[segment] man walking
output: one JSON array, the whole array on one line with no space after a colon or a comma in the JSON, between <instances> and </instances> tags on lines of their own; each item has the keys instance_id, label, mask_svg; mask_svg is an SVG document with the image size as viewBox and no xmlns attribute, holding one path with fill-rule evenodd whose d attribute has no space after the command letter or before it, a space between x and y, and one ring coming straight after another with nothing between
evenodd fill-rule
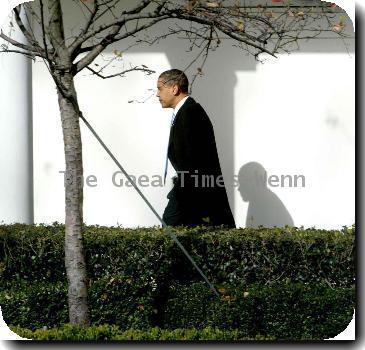
<instances>
[{"instance_id":1,"label":"man walking","mask_svg":"<svg viewBox=\"0 0 365 350\"><path fill-rule=\"evenodd\" d=\"M174 186L167 196L169 201L163 214L163 219L166 224L172 226L184 225L188 226L205 225L225 225L229 227L235 227L234 219L230 209L225 188L216 147L213 127L209 118L204 110L188 93L188 80L183 71L174 69L163 72L159 77L157 84L157 96L163 108L174 108L167 151L167 156L177 173L177 177L174 178ZM165 178L167 171L167 159L166 157Z\"/></svg>"}]
</instances>

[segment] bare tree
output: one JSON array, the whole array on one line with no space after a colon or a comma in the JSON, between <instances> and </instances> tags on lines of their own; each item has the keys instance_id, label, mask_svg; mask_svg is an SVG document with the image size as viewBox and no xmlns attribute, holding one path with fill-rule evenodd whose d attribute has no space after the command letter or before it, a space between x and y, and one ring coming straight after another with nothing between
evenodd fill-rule
<instances>
[{"instance_id":1,"label":"bare tree","mask_svg":"<svg viewBox=\"0 0 365 350\"><path fill-rule=\"evenodd\" d=\"M131 46L145 44L151 45L169 36L183 36L188 39L190 49L197 48L199 52L190 64L197 64L199 57L200 62L193 80L200 74L210 51L217 49L222 41L228 38L232 39L235 45L253 55L259 60L262 54L267 54L272 56L293 50L299 41L315 38L324 33L339 36L345 36L345 23L343 11L335 5L317 0L295 1L270 0L268 5L256 0L209 1L199 0L140 0L129 3L117 0L37 0L17 6L13 11L13 19L9 26L17 26L26 39L25 43L14 40L10 34L2 31L0 35L4 42L1 52L18 53L33 59L37 58L43 60L56 86L63 133L66 169L65 176L65 263L69 287L68 292L70 323L89 326L90 321L87 301L86 272L83 242L83 171L82 148L79 120L81 114L74 82L75 76L82 71L88 70L92 74L104 79L119 76L124 76L131 71L139 71L149 74L154 73L147 66L132 66L111 75L105 73L110 62L101 67L93 61L114 43L128 40L132 42ZM84 16L71 31L64 25L69 21L65 10L67 2L80 7ZM169 25L165 31L151 37L147 31L163 20ZM114 51L115 59L122 54L118 51Z\"/></svg>"}]
</instances>

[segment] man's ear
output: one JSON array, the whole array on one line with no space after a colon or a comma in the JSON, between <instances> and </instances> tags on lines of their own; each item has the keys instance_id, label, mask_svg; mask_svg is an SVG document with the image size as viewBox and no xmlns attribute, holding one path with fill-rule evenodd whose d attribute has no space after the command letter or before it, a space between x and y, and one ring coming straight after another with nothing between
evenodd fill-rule
<instances>
[{"instance_id":1,"label":"man's ear","mask_svg":"<svg viewBox=\"0 0 365 350\"><path fill-rule=\"evenodd\" d=\"M173 85L173 93L176 97L179 93L179 87L177 85Z\"/></svg>"}]
</instances>

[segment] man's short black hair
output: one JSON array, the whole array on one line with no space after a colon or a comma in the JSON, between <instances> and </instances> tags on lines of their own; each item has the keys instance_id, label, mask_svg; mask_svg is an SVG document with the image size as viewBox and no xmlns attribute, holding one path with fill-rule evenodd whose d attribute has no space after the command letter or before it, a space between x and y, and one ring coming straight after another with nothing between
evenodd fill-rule
<instances>
[{"instance_id":1,"label":"man's short black hair","mask_svg":"<svg viewBox=\"0 0 365 350\"><path fill-rule=\"evenodd\" d=\"M181 92L186 93L188 93L188 88L189 84L188 79L184 72L180 70L176 69L172 69L164 72L160 74L159 79L165 80L164 81L164 83L168 85L176 84L179 88Z\"/></svg>"}]
</instances>

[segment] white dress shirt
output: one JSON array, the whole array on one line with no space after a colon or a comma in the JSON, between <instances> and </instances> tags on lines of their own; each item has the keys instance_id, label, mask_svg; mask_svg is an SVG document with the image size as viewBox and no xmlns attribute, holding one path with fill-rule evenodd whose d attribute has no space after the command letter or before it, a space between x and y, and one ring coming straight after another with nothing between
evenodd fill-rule
<instances>
[{"instance_id":1,"label":"white dress shirt","mask_svg":"<svg viewBox=\"0 0 365 350\"><path fill-rule=\"evenodd\" d=\"M176 113L177 114L179 110L185 102L189 97L189 95L185 97L181 100L179 102L175 107L174 110L174 114L176 117Z\"/></svg>"}]
</instances>

